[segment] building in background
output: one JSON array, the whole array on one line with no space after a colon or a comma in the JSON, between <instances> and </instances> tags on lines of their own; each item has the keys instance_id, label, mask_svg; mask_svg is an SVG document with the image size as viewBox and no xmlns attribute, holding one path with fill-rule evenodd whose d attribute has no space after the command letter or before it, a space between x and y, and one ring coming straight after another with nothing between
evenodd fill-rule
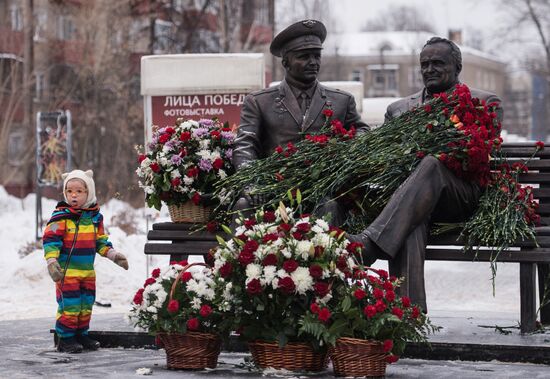
<instances>
[{"instance_id":1,"label":"building in background","mask_svg":"<svg viewBox=\"0 0 550 379\"><path fill-rule=\"evenodd\" d=\"M117 196L130 200L124 194L142 195L135 184L135 145L143 144L143 122L142 101L139 91L139 64L141 56L153 54L238 52L257 52L268 53L274 25L274 0L116 0L0 0L0 136L0 156L3 164L0 168L0 183L11 193L23 196L32 191L35 182L34 137L36 112L64 109L72 110L74 132L73 159L75 167L95 169L99 196L103 198ZM266 77L271 80L271 59L266 59Z\"/></svg>"},{"instance_id":2,"label":"building in background","mask_svg":"<svg viewBox=\"0 0 550 379\"><path fill-rule=\"evenodd\" d=\"M323 52L323 69L321 75L322 80L352 80L364 82L364 97L403 97L418 91L423 87L419 63L419 54L426 41L433 37L433 33L401 31L403 32L365 32L328 35ZM460 77L461 81L476 88L493 92L501 96L504 95L506 65L503 62L481 51L465 46L460 46L460 33L454 30L451 37L459 44L462 54L463 67Z\"/></svg>"}]
</instances>

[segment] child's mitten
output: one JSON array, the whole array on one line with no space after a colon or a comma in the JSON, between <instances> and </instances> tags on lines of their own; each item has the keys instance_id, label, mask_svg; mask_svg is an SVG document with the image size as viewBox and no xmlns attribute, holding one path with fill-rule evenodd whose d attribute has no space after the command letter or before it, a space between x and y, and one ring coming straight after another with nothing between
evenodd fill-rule
<instances>
[{"instance_id":1,"label":"child's mitten","mask_svg":"<svg viewBox=\"0 0 550 379\"><path fill-rule=\"evenodd\" d=\"M63 273L62 269L57 260L58 259L52 258L47 259L47 264L48 272L53 281L56 282L60 281L63 277Z\"/></svg>"},{"instance_id":2,"label":"child's mitten","mask_svg":"<svg viewBox=\"0 0 550 379\"><path fill-rule=\"evenodd\" d=\"M122 253L118 252L113 249L112 249L107 253L107 257L113 261L113 262L126 270L128 270L128 262L126 258Z\"/></svg>"}]
</instances>

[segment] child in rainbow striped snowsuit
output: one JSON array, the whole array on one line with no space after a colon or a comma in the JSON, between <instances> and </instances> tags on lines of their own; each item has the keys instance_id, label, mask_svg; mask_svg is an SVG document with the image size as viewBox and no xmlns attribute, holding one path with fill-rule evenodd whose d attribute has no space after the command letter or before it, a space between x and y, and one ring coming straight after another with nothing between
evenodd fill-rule
<instances>
[{"instance_id":1,"label":"child in rainbow striped snowsuit","mask_svg":"<svg viewBox=\"0 0 550 379\"><path fill-rule=\"evenodd\" d=\"M95 188L92 171L75 170L67 174L63 174L65 202L58 203L46 227L43 237L43 245L50 275L56 284L56 296L58 304L57 319L55 329L59 339L58 346L59 351L74 353L80 352L84 349L96 350L100 344L88 337L88 329L95 297L95 277L94 262L96 252L112 260L121 267L128 269L128 264L124 255L114 250L104 230L103 218L96 203Z\"/></svg>"}]
</instances>

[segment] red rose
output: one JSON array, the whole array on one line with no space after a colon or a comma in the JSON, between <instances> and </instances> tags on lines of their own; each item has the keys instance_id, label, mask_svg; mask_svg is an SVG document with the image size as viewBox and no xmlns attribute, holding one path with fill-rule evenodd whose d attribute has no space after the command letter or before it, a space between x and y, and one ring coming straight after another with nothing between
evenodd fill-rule
<instances>
[{"instance_id":1,"label":"red rose","mask_svg":"<svg viewBox=\"0 0 550 379\"><path fill-rule=\"evenodd\" d=\"M246 266L254 261L255 257L253 252L248 250L244 250L239 254L238 259L239 261L242 266Z\"/></svg>"},{"instance_id":2,"label":"red rose","mask_svg":"<svg viewBox=\"0 0 550 379\"><path fill-rule=\"evenodd\" d=\"M322 282L318 282L314 284L314 289L317 295L322 298L323 297L327 295L330 291L330 289L328 283Z\"/></svg>"},{"instance_id":3,"label":"red rose","mask_svg":"<svg viewBox=\"0 0 550 379\"><path fill-rule=\"evenodd\" d=\"M146 155L144 154L139 154L138 158L138 162L141 164L143 161L144 160L146 159Z\"/></svg>"},{"instance_id":4,"label":"red rose","mask_svg":"<svg viewBox=\"0 0 550 379\"><path fill-rule=\"evenodd\" d=\"M332 117L334 113L333 110L329 109L324 109L322 113L324 113L322 114L328 118Z\"/></svg>"},{"instance_id":5,"label":"red rose","mask_svg":"<svg viewBox=\"0 0 550 379\"><path fill-rule=\"evenodd\" d=\"M158 173L160 171L160 167L158 163L154 162L149 165L149 166L153 172Z\"/></svg>"},{"instance_id":6,"label":"red rose","mask_svg":"<svg viewBox=\"0 0 550 379\"><path fill-rule=\"evenodd\" d=\"M176 187L180 185L181 183L181 181L179 177L177 177L173 179L172 178L171 183L172 187Z\"/></svg>"},{"instance_id":7,"label":"red rose","mask_svg":"<svg viewBox=\"0 0 550 379\"><path fill-rule=\"evenodd\" d=\"M398 307L393 307L392 310L392 314L396 316L400 319L402 319L403 315L403 310Z\"/></svg>"},{"instance_id":8,"label":"red rose","mask_svg":"<svg viewBox=\"0 0 550 379\"><path fill-rule=\"evenodd\" d=\"M329 309L327 308L321 308L318 313L318 317L321 322L325 323L330 319L331 315L331 313Z\"/></svg>"},{"instance_id":9,"label":"red rose","mask_svg":"<svg viewBox=\"0 0 550 379\"><path fill-rule=\"evenodd\" d=\"M390 352L392 350L393 346L393 341L389 339L388 339L383 342L383 351L386 352Z\"/></svg>"},{"instance_id":10,"label":"red rose","mask_svg":"<svg viewBox=\"0 0 550 379\"><path fill-rule=\"evenodd\" d=\"M315 279L317 279L321 278L323 274L323 270L321 266L316 264L314 264L309 267L309 272L311 276Z\"/></svg>"},{"instance_id":11,"label":"red rose","mask_svg":"<svg viewBox=\"0 0 550 379\"><path fill-rule=\"evenodd\" d=\"M281 278L278 283L278 288L280 288L283 293L289 295L295 292L295 284L291 277L287 276L288 277Z\"/></svg>"},{"instance_id":12,"label":"red rose","mask_svg":"<svg viewBox=\"0 0 550 379\"><path fill-rule=\"evenodd\" d=\"M368 318L372 318L373 317L377 314L377 310L375 306L371 305L368 305L364 307L363 311L364 315Z\"/></svg>"},{"instance_id":13,"label":"red rose","mask_svg":"<svg viewBox=\"0 0 550 379\"><path fill-rule=\"evenodd\" d=\"M144 287L148 287L147 286L155 283L156 282L155 278L150 278L146 279L146 280L144 284Z\"/></svg>"},{"instance_id":14,"label":"red rose","mask_svg":"<svg viewBox=\"0 0 550 379\"><path fill-rule=\"evenodd\" d=\"M188 320L186 324L188 330L192 330L192 331L200 329L199 328L200 323L199 320L196 318L192 318Z\"/></svg>"},{"instance_id":15,"label":"red rose","mask_svg":"<svg viewBox=\"0 0 550 379\"><path fill-rule=\"evenodd\" d=\"M160 268L157 268L152 271L151 276L154 278L158 278L160 274Z\"/></svg>"},{"instance_id":16,"label":"red rose","mask_svg":"<svg viewBox=\"0 0 550 379\"><path fill-rule=\"evenodd\" d=\"M274 254L268 254L262 261L262 265L264 266L268 266L272 265L273 266L277 265L277 256Z\"/></svg>"},{"instance_id":17,"label":"red rose","mask_svg":"<svg viewBox=\"0 0 550 379\"><path fill-rule=\"evenodd\" d=\"M259 279L253 279L248 282L246 290L251 295L256 295L261 293L262 291L262 287Z\"/></svg>"},{"instance_id":18,"label":"red rose","mask_svg":"<svg viewBox=\"0 0 550 379\"><path fill-rule=\"evenodd\" d=\"M366 292L363 289L359 288L354 291L354 296L357 300L361 300L366 296Z\"/></svg>"},{"instance_id":19,"label":"red rose","mask_svg":"<svg viewBox=\"0 0 550 379\"><path fill-rule=\"evenodd\" d=\"M186 174L189 177L193 178L198 176L199 175L199 171L198 167L195 166L195 167L188 168Z\"/></svg>"},{"instance_id":20,"label":"red rose","mask_svg":"<svg viewBox=\"0 0 550 379\"><path fill-rule=\"evenodd\" d=\"M133 302L138 305L141 305L143 301L143 294L144 290L145 289L141 288L136 293L133 299Z\"/></svg>"},{"instance_id":21,"label":"red rose","mask_svg":"<svg viewBox=\"0 0 550 379\"><path fill-rule=\"evenodd\" d=\"M181 277L182 282L186 283L192 279L192 273L187 271L183 273Z\"/></svg>"},{"instance_id":22,"label":"red rose","mask_svg":"<svg viewBox=\"0 0 550 379\"><path fill-rule=\"evenodd\" d=\"M403 296L401 300L402 304L403 307L406 308L410 307L411 303L410 304L410 299L408 297L404 296Z\"/></svg>"},{"instance_id":23,"label":"red rose","mask_svg":"<svg viewBox=\"0 0 550 379\"><path fill-rule=\"evenodd\" d=\"M318 313L320 309L317 303L312 303L310 306L310 311L315 314L317 314Z\"/></svg>"},{"instance_id":24,"label":"red rose","mask_svg":"<svg viewBox=\"0 0 550 379\"><path fill-rule=\"evenodd\" d=\"M275 212L271 211L265 211L263 217L263 221L266 222L270 223L275 221L276 219L276 217Z\"/></svg>"},{"instance_id":25,"label":"red rose","mask_svg":"<svg viewBox=\"0 0 550 379\"><path fill-rule=\"evenodd\" d=\"M201 316L206 318L207 317L212 313L212 309L208 304L207 306L206 304L201 306L199 313Z\"/></svg>"},{"instance_id":26,"label":"red rose","mask_svg":"<svg viewBox=\"0 0 550 379\"><path fill-rule=\"evenodd\" d=\"M185 131L181 133L180 138L181 141L186 142L190 140L191 138L191 133L187 131Z\"/></svg>"},{"instance_id":27,"label":"red rose","mask_svg":"<svg viewBox=\"0 0 550 379\"><path fill-rule=\"evenodd\" d=\"M220 274L223 278L226 278L230 276L232 272L233 267L231 263L230 262L226 262L221 266L219 270Z\"/></svg>"},{"instance_id":28,"label":"red rose","mask_svg":"<svg viewBox=\"0 0 550 379\"><path fill-rule=\"evenodd\" d=\"M179 309L179 302L176 300L170 300L168 304L167 309L169 313L176 313Z\"/></svg>"},{"instance_id":29,"label":"red rose","mask_svg":"<svg viewBox=\"0 0 550 379\"><path fill-rule=\"evenodd\" d=\"M201 195L197 192L195 192L191 199L192 201L195 205L199 205L201 201Z\"/></svg>"},{"instance_id":30,"label":"red rose","mask_svg":"<svg viewBox=\"0 0 550 379\"><path fill-rule=\"evenodd\" d=\"M540 150L544 149L544 142L540 141L537 141L535 144L537 149Z\"/></svg>"},{"instance_id":31,"label":"red rose","mask_svg":"<svg viewBox=\"0 0 550 379\"><path fill-rule=\"evenodd\" d=\"M385 361L390 364L397 362L399 359L400 358L396 355L393 355L393 354L385 357Z\"/></svg>"},{"instance_id":32,"label":"red rose","mask_svg":"<svg viewBox=\"0 0 550 379\"><path fill-rule=\"evenodd\" d=\"M291 273L295 271L298 267L299 266L298 262L292 259L288 259L290 260L285 260L282 267L283 267L283 269L289 273Z\"/></svg>"},{"instance_id":33,"label":"red rose","mask_svg":"<svg viewBox=\"0 0 550 379\"><path fill-rule=\"evenodd\" d=\"M223 167L224 163L224 161L220 158L216 158L212 164L213 168L217 170L221 169Z\"/></svg>"}]
</instances>

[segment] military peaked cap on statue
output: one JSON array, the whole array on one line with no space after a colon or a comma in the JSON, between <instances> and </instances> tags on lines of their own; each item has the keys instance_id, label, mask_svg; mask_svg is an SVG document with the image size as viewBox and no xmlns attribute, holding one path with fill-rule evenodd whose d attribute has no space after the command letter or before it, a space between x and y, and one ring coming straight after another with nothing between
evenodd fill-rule
<instances>
[{"instance_id":1,"label":"military peaked cap on statue","mask_svg":"<svg viewBox=\"0 0 550 379\"><path fill-rule=\"evenodd\" d=\"M270 50L273 55L280 57L284 56L287 52L308 49L322 49L322 44L326 37L327 33L325 26L320 21L312 20L303 20L291 25L279 33L273 40L270 46Z\"/></svg>"}]
</instances>

